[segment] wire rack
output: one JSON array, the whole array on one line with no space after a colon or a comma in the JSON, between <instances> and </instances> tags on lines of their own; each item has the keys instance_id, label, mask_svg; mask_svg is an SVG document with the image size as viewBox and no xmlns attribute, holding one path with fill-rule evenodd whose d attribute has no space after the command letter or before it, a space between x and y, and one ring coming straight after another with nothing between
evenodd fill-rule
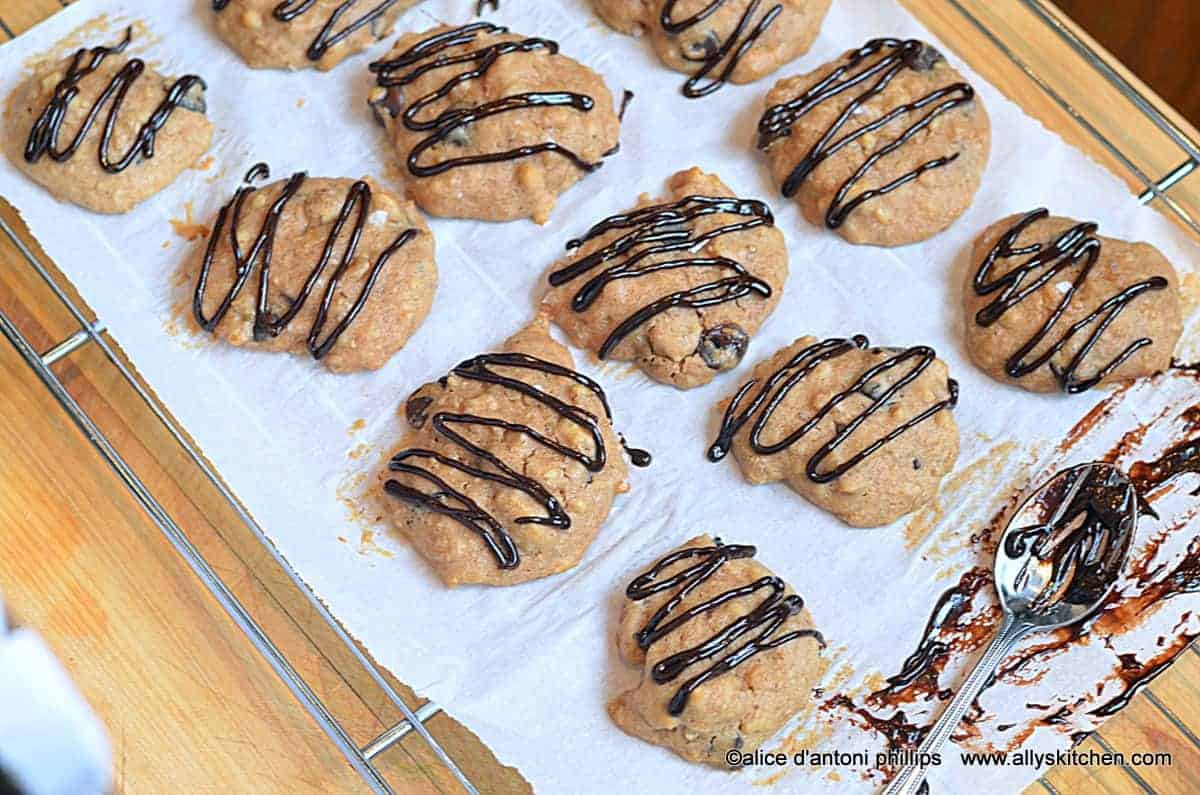
<instances>
[{"instance_id":1,"label":"wire rack","mask_svg":"<svg viewBox=\"0 0 1200 795\"><path fill-rule=\"evenodd\" d=\"M8 222L0 216L0 228L74 321L78 329L44 351L38 351L14 321L0 308L0 330L66 412L209 591L267 661L286 686L374 792L392 793L396 791L376 760L411 734L417 735L465 792L478 793L476 787L429 729L428 722L442 710L430 701L411 708L276 550L265 533L163 405L142 382L107 335L102 320L88 320L88 310L72 297L58 271L39 257ZM317 618L342 647L363 681L379 691L373 697L391 706L400 719L366 743L355 741L338 712L299 671L232 590L59 377L53 366L86 346L94 347L135 393L199 472L225 501ZM982 0L945 0L947 5L1026 75L1113 157L1143 189L1137 199L1146 205L1155 201L1200 237L1200 223L1193 211L1168 193L1200 165L1200 144L1163 113L1041 0L1018 1L1155 126L1179 152L1178 165L1155 178L1071 103L1046 74L1041 74L991 27L980 10L987 7ZM1148 690L1145 695L1199 748L1200 741ZM1133 786L1147 792L1153 791L1134 769L1125 767ZM1112 750L1098 732L1093 735L1106 750ZM1053 795L1054 787L1043 778L1040 785Z\"/></svg>"}]
</instances>

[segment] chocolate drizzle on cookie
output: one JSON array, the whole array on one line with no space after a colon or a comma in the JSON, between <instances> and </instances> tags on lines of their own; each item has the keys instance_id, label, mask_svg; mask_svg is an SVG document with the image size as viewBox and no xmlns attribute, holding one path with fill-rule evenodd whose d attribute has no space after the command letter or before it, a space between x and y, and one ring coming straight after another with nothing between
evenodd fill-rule
<instances>
[{"instance_id":1,"label":"chocolate drizzle on cookie","mask_svg":"<svg viewBox=\"0 0 1200 795\"><path fill-rule=\"evenodd\" d=\"M848 424L835 423L835 433L808 459L805 475L814 483L828 483L841 476L894 439L940 412L956 405L959 385L952 379L947 380L948 396L874 440L836 466L822 470L821 463L848 440L864 422L883 409L909 384L917 379L937 357L935 351L925 345L898 350L863 372L850 386L834 395L808 419L777 441L766 442L761 438L779 406L793 389L820 366L852 351L868 349L868 340L862 334L848 339L832 338L810 345L799 351L777 370L750 396L760 379L751 379L738 390L725 412L717 439L708 450L708 458L715 463L728 454L735 435L749 423L749 442L752 452L761 455L771 455L786 449L812 431L838 406L851 397L864 398L870 402Z\"/></svg>"},{"instance_id":2,"label":"chocolate drizzle on cookie","mask_svg":"<svg viewBox=\"0 0 1200 795\"><path fill-rule=\"evenodd\" d=\"M683 57L698 64L697 71L683 84L682 93L689 98L697 98L709 95L723 87L746 54L783 11L783 5L777 3L758 16L763 0L751 0L732 32L723 41L711 28L704 37L691 45ZM665 0L659 16L659 23L668 35L677 35L700 24L723 6L728 0L712 0L695 14L681 19L674 19L676 0ZM715 76L710 76L723 63L725 64Z\"/></svg>"},{"instance_id":3,"label":"chocolate drizzle on cookie","mask_svg":"<svg viewBox=\"0 0 1200 795\"><path fill-rule=\"evenodd\" d=\"M344 26L337 28L338 23L357 6L361 0L344 0L333 9L306 51L307 59L318 62L328 50L365 26L372 25L372 34L379 38L385 35L384 31L376 29L376 23L399 0L383 0L359 16L345 20ZM282 23L288 23L313 9L318 0L282 0L272 11L272 17ZM212 8L217 12L223 11L231 0L212 0Z\"/></svg>"},{"instance_id":4,"label":"chocolate drizzle on cookie","mask_svg":"<svg viewBox=\"0 0 1200 795\"><path fill-rule=\"evenodd\" d=\"M516 40L499 40L450 53L446 51L471 45L482 37L503 35L508 32L506 28L487 22L475 22L428 36L395 57L372 63L370 67L383 94L376 104L394 119L398 116L408 130L429 134L412 148L406 160L408 170L416 177L429 177L459 167L516 160L548 152L564 157L586 173L599 168L602 163L586 161L576 153L554 141L522 146L499 152L451 157L422 163L422 155L439 144L446 143L453 147L466 147L470 142L469 126L475 122L497 115L536 108L567 107L586 113L593 109L595 102L591 96L565 91L537 91L516 93L475 106L451 106L436 115L421 118L422 111L446 97L458 86L484 77L495 63L506 55L542 51L552 54L558 53L558 43L547 39L533 37ZM403 87L436 70L461 66L464 70L454 70L436 91L406 102Z\"/></svg>"},{"instance_id":5,"label":"chocolate drizzle on cookie","mask_svg":"<svg viewBox=\"0 0 1200 795\"><path fill-rule=\"evenodd\" d=\"M64 146L60 146L58 139L71 106L78 96L80 82L98 70L109 57L123 53L132 41L132 28L127 28L123 40L114 46L97 46L89 49L81 48L74 53L63 77L55 86L49 101L32 126L24 151L25 162L34 163L46 154L56 162L66 161L76 153L106 105L108 109L97 151L100 166L109 174L118 174L139 160L153 158L156 136L178 107L204 113L203 99L190 96L197 87L201 93L205 90L204 80L195 75L186 75L174 81L155 110L141 126L126 152L114 159L110 151L117 120L128 92L145 71L146 65L142 59L132 57L115 74L87 112L73 139Z\"/></svg>"},{"instance_id":6,"label":"chocolate drizzle on cookie","mask_svg":"<svg viewBox=\"0 0 1200 795\"><path fill-rule=\"evenodd\" d=\"M208 242L193 298L193 314L200 327L211 332L219 325L254 273L259 274L252 333L255 341L262 341L278 336L296 318L312 295L339 247L342 253L323 291L318 309L307 337L308 351L317 360L325 356L363 309L377 280L392 256L420 233L416 228L405 229L377 256L352 305L326 334L325 327L330 320L330 310L343 278L355 258L360 238L371 210L372 190L366 182L359 180L350 187L342 207L332 226L319 258L296 296L281 296L287 306L282 312L272 308L270 289L270 267L281 216L306 179L305 172L297 172L289 178L265 215L260 229L247 250L243 250L239 241L242 213L246 200L257 191L250 183L270 176L266 163L259 163L250 169L231 201L220 209ZM233 256L236 277L212 316L204 315L205 294L218 246L226 240Z\"/></svg>"},{"instance_id":7,"label":"chocolate drizzle on cookie","mask_svg":"<svg viewBox=\"0 0 1200 795\"><path fill-rule=\"evenodd\" d=\"M842 183L826 210L825 225L832 230L840 227L854 210L866 202L889 193L915 180L928 171L948 165L959 157L957 152L932 159L885 184L850 195L855 185L865 178L878 163L910 141L942 114L973 101L974 91L966 82L957 82L936 89L913 101L895 106L878 118L863 124L856 123L865 105L885 92L893 80L904 70L927 71L943 57L936 50L919 40L887 39L873 39L849 54L845 62L793 100L769 107L759 121L758 147L765 150L778 140L790 135L796 122L815 107L846 92L854 93L853 98L790 173L780 189L785 197L792 197L814 169L847 147L852 147L866 136L878 134L885 142L871 153ZM885 129L899 124L908 124L902 129Z\"/></svg>"},{"instance_id":8,"label":"chocolate drizzle on cookie","mask_svg":"<svg viewBox=\"0 0 1200 795\"><path fill-rule=\"evenodd\" d=\"M695 252L720 236L774 224L773 216L765 204L759 201L727 197L689 196L673 203L653 205L610 217L596 224L582 237L568 241L567 250L574 250L601 236L615 231L620 232L609 243L549 275L551 286L558 287L604 266L580 287L572 299L572 310L582 313L588 310L611 282L642 277L658 272L682 268L713 268L728 274L691 288L670 293L639 309L616 326L601 345L597 355L602 361L629 334L659 314L674 308L698 309L740 299L752 293L765 299L773 292L767 283L751 274L737 261L722 256L693 256ZM701 233L694 227L697 219L722 214L742 218ZM681 256L640 266L645 259L679 251Z\"/></svg>"},{"instance_id":9,"label":"chocolate drizzle on cookie","mask_svg":"<svg viewBox=\"0 0 1200 795\"><path fill-rule=\"evenodd\" d=\"M522 473L479 442L473 441L460 429L496 429L521 434L535 443L585 467L589 473L599 473L606 465L607 453L600 419L590 410L557 397L518 376L500 374L494 367L537 372L578 384L592 393L600 403L607 419L612 420L606 396L598 383L574 370L524 353L508 352L481 355L461 363L450 372L452 376L496 386L531 399L584 431L590 439L587 449L578 449L548 436L523 423L473 414L443 411L427 416L432 399L422 395L413 396L408 407L410 423L419 428L430 421L436 434L462 450L461 458L424 448L408 448L395 455L389 462L389 471L409 475L432 486L429 492L391 478L385 484L385 491L414 506L450 518L480 536L503 569L514 569L520 564L520 553L515 541L502 522L437 473L430 463L479 481L524 494L543 506L544 514L517 517L514 523L547 525L562 530L570 529L571 519L562 504L543 483ZM628 447L633 461L649 463L649 453ZM444 378L439 383L444 390L448 383ZM414 400L422 403L414 409Z\"/></svg>"},{"instance_id":10,"label":"chocolate drizzle on cookie","mask_svg":"<svg viewBox=\"0 0 1200 795\"><path fill-rule=\"evenodd\" d=\"M1044 207L1025 215L1004 233L979 266L973 280L975 294L982 297L995 294L994 299L975 314L975 322L982 327L990 327L1011 309L1040 290L1061 291L1061 296L1041 327L1006 360L1005 371L1011 378L1020 378L1048 364L1064 391L1072 394L1082 392L1098 384L1138 351L1153 342L1150 338L1142 337L1130 343L1122 352L1087 376L1080 376L1079 371L1085 360L1110 325L1127 305L1145 292L1166 289L1169 284L1165 277L1155 276L1132 284L1106 299L1087 315L1063 328L1060 322L1097 263L1101 250L1101 241L1094 235L1098 225L1088 222L1076 224L1048 243L1037 242L1016 246L1019 237L1034 224L1050 215ZM1086 337L1065 367L1057 364L1052 359L1079 335L1085 333ZM994 273L1000 260L1016 259L1014 267L998 276ZM1076 274L1065 290L1059 274L1074 269ZM1056 333L1057 339L1045 344Z\"/></svg>"},{"instance_id":11,"label":"chocolate drizzle on cookie","mask_svg":"<svg viewBox=\"0 0 1200 795\"><path fill-rule=\"evenodd\" d=\"M803 599L797 594L785 594L786 586L778 576L765 576L739 587L732 588L674 614L688 595L716 574L729 560L754 557L757 550L753 545L723 544L718 538L714 546L688 547L667 555L633 580L625 591L630 600L639 601L672 589L678 589L634 636L640 649L647 650L655 642L692 620L731 601L763 591L765 595L761 602L702 643L658 661L650 671L655 683L664 684L679 678L690 666L720 657L710 667L683 682L669 702L668 713L675 716L682 714L691 693L704 684L730 671L756 655L801 638L814 638L823 649L826 642L816 629L798 629L776 636L781 626L804 607ZM700 560L668 577L659 579L664 572L676 564L694 558ZM752 633L750 640L724 655L739 639Z\"/></svg>"}]
</instances>

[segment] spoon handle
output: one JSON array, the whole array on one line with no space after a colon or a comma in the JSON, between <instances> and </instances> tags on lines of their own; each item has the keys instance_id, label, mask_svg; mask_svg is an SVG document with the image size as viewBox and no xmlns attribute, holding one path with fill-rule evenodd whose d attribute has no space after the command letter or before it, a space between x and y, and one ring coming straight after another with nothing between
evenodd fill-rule
<instances>
[{"instance_id":1,"label":"spoon handle","mask_svg":"<svg viewBox=\"0 0 1200 795\"><path fill-rule=\"evenodd\" d=\"M938 751L949 738L973 703L996 668L1017 641L1029 631L1029 625L1017 622L1011 614L1006 612L999 630L954 697L918 748L922 755L928 755ZM922 764L910 764L897 773L884 791L884 795L915 795L925 778L927 766Z\"/></svg>"}]
</instances>

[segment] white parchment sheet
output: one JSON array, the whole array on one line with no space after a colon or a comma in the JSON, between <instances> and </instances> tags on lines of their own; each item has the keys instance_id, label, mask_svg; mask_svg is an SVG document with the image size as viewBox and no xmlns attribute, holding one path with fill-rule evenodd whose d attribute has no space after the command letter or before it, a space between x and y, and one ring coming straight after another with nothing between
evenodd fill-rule
<instances>
[{"instance_id":1,"label":"white parchment sheet","mask_svg":"<svg viewBox=\"0 0 1200 795\"><path fill-rule=\"evenodd\" d=\"M441 282L431 316L403 351L378 373L334 377L309 359L237 350L175 330L173 273L191 245L171 231L190 201L197 221L207 224L251 164L265 159L278 179L302 168L315 176L387 176L381 137L366 106L368 60L387 50L385 43L327 73L249 70L214 36L208 0L81 0L0 50L0 94L7 95L22 77L27 57L47 50L92 17L108 14L110 42L130 20L145 20L144 53L168 73L198 72L207 80L209 114L218 127L210 168L189 171L154 199L125 216L105 217L58 203L6 162L0 163L0 192L21 210L31 229L303 577L382 664L465 723L541 792L749 792L769 783L781 791L868 791L879 783L852 770L758 769L728 773L695 766L621 733L604 712L606 702L638 676L617 659L611 640L624 587L632 575L696 532L759 546L759 559L799 590L830 643L823 699L844 692L858 700L913 652L935 601L970 567L991 565L973 537L1021 484L1053 460L1078 461L1100 454L1123 429L1160 415L1169 425L1183 406L1200 402L1195 379L1166 376L1119 394L1108 417L1071 449L1056 453L1057 442L1106 392L1074 397L1033 395L992 382L970 364L962 347L958 297L964 256L974 235L1000 216L1045 205L1058 214L1097 220L1106 235L1152 241L1184 272L1192 270L1197 252L1164 218L1137 205L1121 182L1030 119L951 55L978 90L993 123L992 157L974 205L951 229L924 243L894 250L854 247L804 221L791 203L780 198L751 139L770 79L691 102L678 93L684 76L661 67L647 43L607 30L582 0L505 0L492 18L524 33L546 36L605 76L613 93L636 92L623 124L621 152L564 196L546 226L433 220ZM669 175L692 164L716 172L739 194L768 200L788 241L791 274L779 307L755 339L742 368L701 389L681 393L621 367L580 366L608 388L619 430L655 455L651 468L631 471L631 485L578 568L549 579L508 589L444 588L406 545L379 531L369 545L342 498L402 427L394 414L412 390L470 356L491 349L530 319L544 272L569 239L646 192L658 195ZM866 531L846 527L782 487L745 485L732 461L713 466L703 458L717 421L712 407L754 363L799 336L866 334L879 345L933 345L961 384L959 474L948 479L938 505L890 527ZM1200 596L1191 592L1143 613L1144 627L1109 644L1086 644L1054 659L1044 679L1021 686L1002 682L985 694L983 730L1036 717L1027 702L1057 706L1083 696L1103 702L1124 688L1112 678L1117 651L1155 648L1156 638L1200 631ZM780 75L806 71L871 37L929 35L890 0L836 0L815 47ZM767 747L875 750L884 742L845 711L813 708ZM952 761L932 773L933 792L1012 792L1036 776L1035 766L962 770ZM428 0L401 19L401 31L471 19L475 0ZM1179 520L1157 556L1181 555L1190 537L1188 481L1158 507ZM1040 752L1068 747L1067 730L1094 725L1080 718L1078 725L1037 729L1027 743ZM1129 461L1153 457L1171 434L1165 430L1128 449ZM943 685L957 683L968 654L944 671ZM942 703L907 705L910 720ZM1184 359L1195 353L1194 338L1179 351Z\"/></svg>"}]
</instances>

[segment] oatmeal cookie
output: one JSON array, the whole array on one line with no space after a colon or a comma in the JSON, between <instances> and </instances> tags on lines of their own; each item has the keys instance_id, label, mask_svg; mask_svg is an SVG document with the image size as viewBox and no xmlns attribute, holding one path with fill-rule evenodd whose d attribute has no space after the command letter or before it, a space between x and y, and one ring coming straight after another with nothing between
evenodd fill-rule
<instances>
[{"instance_id":1,"label":"oatmeal cookie","mask_svg":"<svg viewBox=\"0 0 1200 795\"><path fill-rule=\"evenodd\" d=\"M385 58L371 65L377 81L369 100L378 121L385 127L389 144L403 164L400 170L409 197L432 215L502 221L528 217L544 224L560 195L617 150L620 124L611 93L597 73L558 52L557 42L515 34L485 21L457 27L441 26L424 32L403 35Z\"/></svg>"},{"instance_id":2,"label":"oatmeal cookie","mask_svg":"<svg viewBox=\"0 0 1200 795\"><path fill-rule=\"evenodd\" d=\"M990 125L980 97L935 48L918 40L875 39L806 75L781 80L766 96L766 110L759 123L758 147L766 151L771 171L784 196L795 198L804 216L813 224L825 224L851 243L897 246L924 240L946 228L969 207L978 188L990 149Z\"/></svg>"},{"instance_id":3,"label":"oatmeal cookie","mask_svg":"<svg viewBox=\"0 0 1200 795\"><path fill-rule=\"evenodd\" d=\"M191 310L197 325L236 346L309 354L334 372L379 369L401 348L429 314L437 283L433 236L414 205L367 179L308 178L304 172L259 188L251 183L269 177L265 164L258 164L218 214L205 247L195 249L184 265L186 283L195 285ZM237 253L231 243L236 229Z\"/></svg>"},{"instance_id":4,"label":"oatmeal cookie","mask_svg":"<svg viewBox=\"0 0 1200 795\"><path fill-rule=\"evenodd\" d=\"M973 361L993 378L1037 392L1081 392L1099 384L1150 375L1167 369L1183 329L1178 274L1153 245L1098 236L1096 224L1051 215L1045 208L1004 218L986 229L975 242L964 291L966 346Z\"/></svg>"},{"instance_id":5,"label":"oatmeal cookie","mask_svg":"<svg viewBox=\"0 0 1200 795\"><path fill-rule=\"evenodd\" d=\"M177 79L166 78L141 59L126 53L133 36L130 28L118 44L79 49L69 58L40 65L8 98L4 129L4 151L15 167L48 190L54 197L100 213L125 213L166 187L202 156L212 142L213 126L206 117L205 83L199 76L189 74Z\"/></svg>"},{"instance_id":6,"label":"oatmeal cookie","mask_svg":"<svg viewBox=\"0 0 1200 795\"><path fill-rule=\"evenodd\" d=\"M724 414L718 436L707 454L716 462L732 451L745 478L755 484L783 481L808 500L854 527L872 527L887 524L927 503L935 496L942 478L951 471L958 454L958 431L950 410L957 404L958 384L948 377L947 367L929 347L891 348L870 347L864 335L847 339L802 337L755 368L750 379L718 406Z\"/></svg>"},{"instance_id":7,"label":"oatmeal cookie","mask_svg":"<svg viewBox=\"0 0 1200 795\"><path fill-rule=\"evenodd\" d=\"M601 386L574 370L570 353L549 336L548 320L540 317L505 343L501 351L465 360L443 378L419 388L406 402L404 410L410 429L383 474L385 491L393 497L391 520L447 585L472 584L511 585L565 571L577 564L608 515L616 495L628 489L622 445L613 430L607 401ZM645 452L630 450L634 462L646 463Z\"/></svg>"},{"instance_id":8,"label":"oatmeal cookie","mask_svg":"<svg viewBox=\"0 0 1200 795\"><path fill-rule=\"evenodd\" d=\"M324 71L330 69L347 57L361 52L391 33L397 19L417 0L212 0L217 34L252 68L302 69L312 66Z\"/></svg>"},{"instance_id":9,"label":"oatmeal cookie","mask_svg":"<svg viewBox=\"0 0 1200 795\"><path fill-rule=\"evenodd\" d=\"M725 767L727 751L752 752L773 735L812 698L810 689L822 672L821 652L825 644L800 596L754 558L755 546L723 543L704 535L691 539L636 577L627 589L617 635L617 647L622 659L644 671L640 683L608 704L609 715L626 733L671 750L690 761Z\"/></svg>"},{"instance_id":10,"label":"oatmeal cookie","mask_svg":"<svg viewBox=\"0 0 1200 795\"><path fill-rule=\"evenodd\" d=\"M669 195L658 201L643 195L634 209L599 222L582 237L567 244L572 254L552 267L548 281L553 287L544 302L556 323L566 330L576 344L607 360L633 361L652 378L684 389L701 385L741 362L752 336L777 304L788 272L786 245L768 207L760 201L738 198L718 177L693 168L677 173L669 181Z\"/></svg>"},{"instance_id":11,"label":"oatmeal cookie","mask_svg":"<svg viewBox=\"0 0 1200 795\"><path fill-rule=\"evenodd\" d=\"M622 33L640 35L648 32L653 45L663 63L674 70L692 74L683 87L683 94L692 98L704 96L718 89L727 82L746 83L760 79L807 52L816 38L832 0L592 0L596 12L609 26Z\"/></svg>"}]
</instances>

